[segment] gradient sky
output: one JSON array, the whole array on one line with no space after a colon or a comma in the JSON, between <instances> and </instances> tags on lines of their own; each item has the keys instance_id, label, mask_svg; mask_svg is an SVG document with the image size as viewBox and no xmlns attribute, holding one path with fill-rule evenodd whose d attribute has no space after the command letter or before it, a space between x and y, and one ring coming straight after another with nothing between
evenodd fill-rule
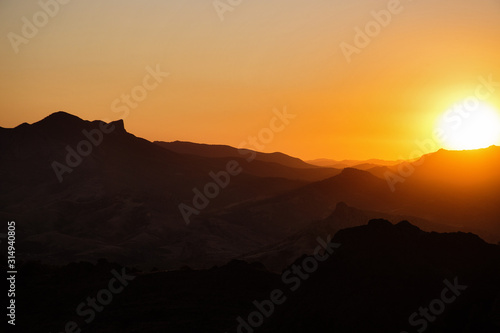
<instances>
[{"instance_id":1,"label":"gradient sky","mask_svg":"<svg viewBox=\"0 0 500 333\"><path fill-rule=\"evenodd\" d=\"M489 77L500 83L500 0L401 0L402 9L359 54L354 54L349 64L340 49L341 42L353 44L356 26L362 28L373 19L369 12L387 8L389 1L359 0L244 0L220 20L211 0L74 0L60 6L59 10L16 54L7 36L11 32L22 36L23 16L33 23L33 16L42 9L38 1L1 0L0 5L0 33L3 37L0 49L0 127L13 127L24 122L33 123L60 109L89 120L122 118L123 114L112 109L112 102L142 83L148 66L171 73L124 118L127 131L150 140L179 140L236 145L266 128L273 117L273 108L286 109L297 117L261 149L266 152L279 151L306 159L323 157L336 159L407 158L418 148L415 141L431 139L437 118L453 104L475 94L479 76ZM486 102L500 110L500 86Z\"/></svg>"}]
</instances>

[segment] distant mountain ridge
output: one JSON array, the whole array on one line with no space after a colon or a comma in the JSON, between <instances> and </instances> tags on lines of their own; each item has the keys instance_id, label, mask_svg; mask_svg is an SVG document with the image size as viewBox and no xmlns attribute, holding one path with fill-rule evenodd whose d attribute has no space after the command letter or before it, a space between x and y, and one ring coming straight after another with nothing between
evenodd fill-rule
<instances>
[{"instance_id":1,"label":"distant mountain ridge","mask_svg":"<svg viewBox=\"0 0 500 333\"><path fill-rule=\"evenodd\" d=\"M402 160L394 161L383 160L379 159L357 160L343 160L339 161L325 158L319 158L321 159L308 160L307 163L318 166L325 167L343 168L348 167L357 167L355 168L361 167L365 168L371 166L391 166L396 165L402 162Z\"/></svg>"},{"instance_id":2,"label":"distant mountain ridge","mask_svg":"<svg viewBox=\"0 0 500 333\"><path fill-rule=\"evenodd\" d=\"M249 156L250 154L255 153L255 159L266 162L277 163L296 168L317 168L317 166L312 164L307 163L298 158L293 157L279 152L267 153L258 152L247 149L239 149L225 145L204 144L181 141L168 142L156 141L154 143L165 148L178 153L217 158L225 158Z\"/></svg>"}]
</instances>

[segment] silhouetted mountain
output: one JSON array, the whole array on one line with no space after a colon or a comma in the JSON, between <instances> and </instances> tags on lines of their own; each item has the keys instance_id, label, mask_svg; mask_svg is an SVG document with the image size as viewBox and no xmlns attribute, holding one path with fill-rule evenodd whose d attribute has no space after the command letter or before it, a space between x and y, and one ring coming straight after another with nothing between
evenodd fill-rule
<instances>
[{"instance_id":1,"label":"silhouetted mountain","mask_svg":"<svg viewBox=\"0 0 500 333\"><path fill-rule=\"evenodd\" d=\"M126 132L122 119L108 124L101 121L86 121L64 112L57 112L32 125L24 124L12 129L0 129L0 147L3 153L0 157L0 180L2 185L0 217L19 221L18 234L23 250L20 255L43 259L48 262L67 262L77 259L94 259L105 257L122 263L156 265L175 268L188 263L196 267L220 263L260 246L267 241L267 236L245 228L214 220L202 219L194 213L191 218L193 224L188 227L178 206L182 203L192 206L197 189L203 192L206 184L215 182L212 174L226 172L228 162L234 161L241 170L239 174L230 178L226 187L200 212L200 216L214 210L225 210L234 205L275 196L313 181L326 178L341 171L316 167L306 168L293 168L280 164L256 160L249 163L244 157L226 158L212 158L180 154L173 152Z\"/></svg>"},{"instance_id":2,"label":"silhouetted mountain","mask_svg":"<svg viewBox=\"0 0 500 333\"><path fill-rule=\"evenodd\" d=\"M392 211L395 194L391 192L385 181L372 175L368 172L350 168L346 168L338 175L328 179L306 185L298 189L267 199L252 203L242 204L219 216L222 219L235 223L257 227L269 234L291 235L303 228L313 221L326 218L332 213L339 202L344 202L350 206L365 210L387 212Z\"/></svg>"},{"instance_id":3,"label":"silhouetted mountain","mask_svg":"<svg viewBox=\"0 0 500 333\"><path fill-rule=\"evenodd\" d=\"M299 159L279 152L271 153L263 153L246 149L239 149L225 145L211 145L180 141L168 142L155 141L154 143L172 151L179 153L206 157L221 158L232 158L251 157L259 161L281 164L293 168L317 168L317 166L307 163Z\"/></svg>"},{"instance_id":4,"label":"silhouetted mountain","mask_svg":"<svg viewBox=\"0 0 500 333\"><path fill-rule=\"evenodd\" d=\"M351 167L361 169L365 169L366 165L375 166L390 166L397 165L403 161L390 161L378 159L360 160L345 160L339 161L328 159L321 158L321 159L310 160L305 162L310 164L322 167L344 168Z\"/></svg>"},{"instance_id":5,"label":"silhouetted mountain","mask_svg":"<svg viewBox=\"0 0 500 333\"><path fill-rule=\"evenodd\" d=\"M271 319L269 324L263 327L263 332L295 332L316 331L351 332L392 332L424 330L428 327L428 332L497 332L500 328L499 314L500 288L500 267L497 263L500 258L500 247L487 244L473 234L454 233L448 234L426 233L406 221L393 225L385 220L372 220L368 225L343 230L337 233L332 242L340 244L332 258L318 266L318 270L310 275ZM431 320L425 320L419 309L430 307ZM306 259L300 258L295 264L303 266ZM409 319L413 313L420 313L410 323ZM450 284L464 287L450 288Z\"/></svg>"},{"instance_id":6,"label":"silhouetted mountain","mask_svg":"<svg viewBox=\"0 0 500 333\"><path fill-rule=\"evenodd\" d=\"M257 256L268 265L293 259L311 239L299 234L316 228L333 215L339 202L368 214L367 218L382 217L392 220L403 217L428 230L453 230L472 231L492 243L500 241L498 173L494 167L500 159L499 147L472 152L438 152L424 156L417 167L391 190L385 175L388 170L396 174L401 165L385 167L377 172L346 168L342 171L325 168L293 168L279 163L280 157L290 164L303 162L281 154L261 154L275 163L256 159L248 163L245 156L213 157L176 153L126 132L123 122L85 121L64 112L58 112L32 125L24 124L12 129L0 129L0 180L2 185L0 218L19 221L18 237L22 251L20 255L53 263L62 263L77 260L93 260L102 257L124 264L173 268L189 265L196 268L220 264L241 256ZM214 176L226 170L231 160L242 169L238 175L229 177L228 184L209 199L204 194L207 184L217 185ZM332 231L360 223L361 219L338 218L323 224L322 229ZM240 155L234 148L187 144L209 155L227 151ZM71 162L70 171L62 173L60 182L53 167L55 162L66 165ZM189 227L179 207L182 204L195 210L189 217ZM203 204L203 209L194 209L195 201ZM80 150L84 156L75 156Z\"/></svg>"},{"instance_id":7,"label":"silhouetted mountain","mask_svg":"<svg viewBox=\"0 0 500 333\"><path fill-rule=\"evenodd\" d=\"M231 215L226 219L244 221L248 224L258 224L279 225L284 230L294 232L313 220L322 219L332 212L336 204L342 201L353 207L399 216L411 216L423 219L434 224L448 225L452 229L473 232L496 244L500 239L500 177L494 167L500 160L500 148L492 147L487 149L470 152L448 152L443 150L423 157L414 163L405 163L390 167L379 167L365 171L347 168L337 176L307 185L284 194L258 202L243 205L232 210Z\"/></svg>"},{"instance_id":8,"label":"silhouetted mountain","mask_svg":"<svg viewBox=\"0 0 500 333\"><path fill-rule=\"evenodd\" d=\"M410 219L414 224L427 231L452 232L457 231L458 227L452 227L433 223L417 217L396 215L359 209L349 206L343 202L339 202L332 213L324 219L312 222L293 234L274 244L269 245L240 257L242 259L251 262L261 262L271 271L277 272L293 262L293 260L303 254L312 255L315 247L317 235L335 235L339 230L358 226L365 225L368 220L382 218L394 223L404 220Z\"/></svg>"},{"instance_id":9,"label":"silhouetted mountain","mask_svg":"<svg viewBox=\"0 0 500 333\"><path fill-rule=\"evenodd\" d=\"M414 211L424 212L433 220L438 220L443 223L458 225L467 228L475 228L480 235L495 243L500 240L500 174L497 167L500 163L500 147L492 146L488 148L468 151L447 151L442 149L435 153L426 155L416 162L414 172L401 183L398 183L396 189L409 202L415 202Z\"/></svg>"},{"instance_id":10,"label":"silhouetted mountain","mask_svg":"<svg viewBox=\"0 0 500 333\"><path fill-rule=\"evenodd\" d=\"M500 330L500 246L488 244L472 234L456 233L442 234L425 232L405 221L394 225L384 219L372 220L366 225L342 230L336 234L327 250L319 252L321 263L312 256L302 256L280 274L268 273L261 265L235 261L223 266L205 270L164 271L147 273L126 269L101 261L96 265L85 263L73 264L60 268L46 267L31 263L23 266L25 273L19 282L20 324L32 326L31 333L62 330L68 321L73 321L85 332L139 332L143 333L164 332L167 326L169 332L340 332L413 332L418 331L450 333L494 333ZM89 315L79 316L74 311L88 297L95 297L98 291L108 286L113 270L125 273L131 279L120 293L114 295L111 303L105 306L104 311L95 312L95 319L86 324ZM279 304L269 305L270 298L280 300ZM317 234L325 241L329 235ZM339 214L347 207L340 205Z\"/></svg>"}]
</instances>

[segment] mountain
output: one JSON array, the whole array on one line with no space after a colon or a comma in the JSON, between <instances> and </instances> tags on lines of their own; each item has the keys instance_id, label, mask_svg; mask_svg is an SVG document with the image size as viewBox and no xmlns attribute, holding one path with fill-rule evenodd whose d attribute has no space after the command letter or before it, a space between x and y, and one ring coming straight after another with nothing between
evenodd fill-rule
<instances>
[{"instance_id":1,"label":"mountain","mask_svg":"<svg viewBox=\"0 0 500 333\"><path fill-rule=\"evenodd\" d=\"M279 152L271 153L263 153L247 149L239 149L225 145L211 145L180 141L168 142L155 141L154 143L169 150L182 154L186 154L206 157L219 158L232 158L251 157L259 161L281 164L293 168L315 168L316 166L312 164L309 164L299 159Z\"/></svg>"},{"instance_id":2,"label":"mountain","mask_svg":"<svg viewBox=\"0 0 500 333\"><path fill-rule=\"evenodd\" d=\"M337 247L330 260L318 264L318 271L311 272L309 276L279 309L262 331L267 332L303 332L307 330L343 332L394 332L424 330L428 328L428 332L497 332L500 328L500 287L500 267L497 263L500 258L500 247L486 243L473 234L455 233L442 234L425 232L405 221L393 225L385 220L371 220L368 225L343 230L337 233L332 241ZM306 257L297 259L295 265L305 267ZM425 316L425 307L428 312L431 316Z\"/></svg>"},{"instance_id":3,"label":"mountain","mask_svg":"<svg viewBox=\"0 0 500 333\"><path fill-rule=\"evenodd\" d=\"M480 234L493 242L500 240L500 174L497 167L500 163L500 147L492 146L488 148L468 151L453 151L441 150L435 153L426 155L412 165L414 170L409 177L396 185L396 191L416 205L413 212L418 210L423 211L416 206L425 207L427 217L433 220L439 220L443 223L459 225L483 230L494 236L488 238L485 232Z\"/></svg>"},{"instance_id":4,"label":"mountain","mask_svg":"<svg viewBox=\"0 0 500 333\"><path fill-rule=\"evenodd\" d=\"M86 121L64 112L59 112L33 124L24 124L12 129L0 128L0 147L4 153L0 157L0 218L18 221L18 237L21 256L57 264L80 260L94 261L102 257L122 264L173 269L186 265L201 268L224 263L234 258L258 258L268 265L277 264L271 270L279 269L281 260L287 263L312 241L304 235L317 228L333 233L341 227L350 227L361 223L361 215L355 219L335 217L341 201L350 209L361 211L365 218L407 219L426 230L474 232L491 243L500 242L499 177L495 168L500 160L498 146L471 152L438 151L410 164L413 168L411 173L400 173L408 163L371 168L365 171L354 168L335 169L316 167L291 167L284 164L302 163L294 159L273 154L263 156L273 162L256 159L249 162L245 156L214 157L213 146L194 145L200 152L196 155L175 152L127 132L123 121L119 120L108 124L101 121ZM387 171L399 177L392 188ZM237 149L215 147L215 151L224 150L239 154ZM289 162L279 162L275 156L280 156Z\"/></svg>"},{"instance_id":5,"label":"mountain","mask_svg":"<svg viewBox=\"0 0 500 333\"><path fill-rule=\"evenodd\" d=\"M230 211L216 215L221 219L236 224L257 226L267 233L284 235L288 236L302 229L313 221L326 218L332 213L339 202L343 202L350 206L358 209L385 212L392 212L395 208L395 194L391 192L385 180L375 177L368 172L350 168L346 168L339 175L317 182L312 183L273 197L250 203L246 203L236 206Z\"/></svg>"},{"instance_id":6,"label":"mountain","mask_svg":"<svg viewBox=\"0 0 500 333\"><path fill-rule=\"evenodd\" d=\"M100 257L128 264L161 265L165 267L177 267L187 264L197 267L221 263L264 244L269 239L250 228L198 217L213 211L223 211L235 205L268 198L336 174L341 171L316 167L306 168L293 168L278 163L256 160L249 163L244 157L224 158L203 157L176 153L127 132L121 120L107 124L101 121L86 121L65 112L57 112L33 124L24 124L12 129L0 128L0 147L3 153L0 157L1 207L0 215L3 219L18 221L18 237L23 250L20 255L55 263L68 262L76 259L95 260ZM198 191L205 192L206 184L215 184L214 176L225 188L218 187L219 195L207 201L206 207L190 217L192 223L189 227L178 205L183 204L192 207ZM228 162L240 173L228 178Z\"/></svg>"},{"instance_id":7,"label":"mountain","mask_svg":"<svg viewBox=\"0 0 500 333\"><path fill-rule=\"evenodd\" d=\"M198 332L324 332L456 332L493 333L500 329L500 245L487 244L500 241L499 147L470 151L440 151L422 156L419 160L390 165L371 163L336 169L313 166L282 154L259 154L248 150L242 156L237 148L191 144L174 144L187 150L179 152L127 133L124 122L87 121L61 111L32 124L23 124L13 129L0 128L0 186L0 217L5 221L16 221L16 260L21 273L16 284L20 330L39 332L77 330L72 323L89 332ZM118 281L124 285L102 311L93 311L95 318L87 321L78 309L95 296L106 304L106 288L114 290ZM7 270L6 250L0 251L1 267ZM426 317L424 306L431 309L432 317ZM247 160L253 152L260 158Z\"/></svg>"},{"instance_id":8,"label":"mountain","mask_svg":"<svg viewBox=\"0 0 500 333\"><path fill-rule=\"evenodd\" d=\"M323 167L344 168L348 167L352 167L361 169L365 169L366 167L381 166L390 166L397 165L403 161L390 161L378 159L360 160L343 160L339 161L328 159L321 158L321 159L310 160L306 161L307 163L318 166Z\"/></svg>"},{"instance_id":9,"label":"mountain","mask_svg":"<svg viewBox=\"0 0 500 333\"><path fill-rule=\"evenodd\" d=\"M228 146L220 145L211 145L177 141L168 143L155 141L155 144L171 151L188 156L194 160L199 159L201 164L206 164L209 159L215 161L226 162L230 160L237 160L241 165L245 165L245 172L260 177L270 177L285 178L294 180L311 181L315 181L325 179L341 173L341 169L319 167L308 164L297 158L291 157L282 153L262 153L246 149L239 149Z\"/></svg>"},{"instance_id":10,"label":"mountain","mask_svg":"<svg viewBox=\"0 0 500 333\"><path fill-rule=\"evenodd\" d=\"M50 267L31 262L23 265L19 283L20 330L29 324L31 333L61 331L70 319L84 331L105 332L164 332L167 326L169 332L323 332L413 332L418 331L452 333L498 333L500 325L500 246L486 243L473 234L457 233L427 233L405 221L394 224L377 218L362 226L340 230L329 243L327 234L317 234L327 249L319 252L321 263L313 256L301 256L278 274L268 272L261 264L232 261L225 265L204 270L153 271L147 272L126 268L101 260L95 265L83 262L60 267ZM87 324L89 313L79 317L75 311L84 302L87 297L93 297L110 283L113 271L124 273L130 281L101 312L94 311L95 318ZM312 250L322 243L312 244Z\"/></svg>"},{"instance_id":11,"label":"mountain","mask_svg":"<svg viewBox=\"0 0 500 333\"><path fill-rule=\"evenodd\" d=\"M317 241L317 235L334 235L342 229L365 225L369 220L382 218L394 223L404 220L410 220L417 226L423 230L429 231L448 232L456 232L459 228L433 223L420 218L409 216L393 215L374 211L362 210L349 206L343 202L339 202L332 213L324 219L313 221L298 231L274 244L269 245L246 254L237 258L249 262L259 262L265 265L268 270L275 272L280 272L287 266L293 263L294 260L304 254L312 255Z\"/></svg>"},{"instance_id":12,"label":"mountain","mask_svg":"<svg viewBox=\"0 0 500 333\"><path fill-rule=\"evenodd\" d=\"M476 233L490 242L497 243L500 239L500 176L495 167L500 163L500 148L494 146L486 149L471 151L447 151L443 150L423 156L418 161L401 163L395 166L370 168L366 171L347 168L340 174L331 178L306 185L275 197L245 205L231 211L234 216L227 216L231 220L244 220L246 224L259 223L266 223L270 225L271 220L285 230L295 232L299 228L314 220L323 218L332 212L336 204L342 201L353 207L399 216L410 216L419 218L435 224L446 225L452 229Z\"/></svg>"}]
</instances>

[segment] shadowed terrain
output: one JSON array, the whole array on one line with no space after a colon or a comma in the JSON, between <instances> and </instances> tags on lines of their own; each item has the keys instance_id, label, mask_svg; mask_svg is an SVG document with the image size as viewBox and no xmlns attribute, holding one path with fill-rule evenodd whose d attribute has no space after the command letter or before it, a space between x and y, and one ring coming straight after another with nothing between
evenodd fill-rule
<instances>
[{"instance_id":1,"label":"shadowed terrain","mask_svg":"<svg viewBox=\"0 0 500 333\"><path fill-rule=\"evenodd\" d=\"M103 258L126 265L148 268L174 269L187 265L197 268L207 268L237 258L262 261L271 271L278 271L302 253L310 253L304 248L315 239L304 236L320 230L333 234L341 228L356 226L371 218L386 218L393 222L406 218L427 231L471 231L494 243L500 241L500 178L494 167L500 163L500 147L494 147L475 151L453 152L442 150L422 157L414 166L414 172L396 184L393 192L384 174L388 172L399 175L400 164L390 166L382 165L364 170L353 168L336 169L317 167L281 153L265 154L223 146L176 142L170 143L153 143L128 133L122 120L107 124L100 121L86 121L62 111L31 125L23 124L13 129L0 129L0 146L2 150L0 172L3 192L0 196L2 218L18 221L19 256L23 259L37 259L47 263L62 264L78 260L95 260ZM189 215L189 226L179 208L180 203L194 209L197 191L204 192L206 184L227 181L226 187L219 186L216 196L206 200L206 206ZM88 156L70 156L71 168L67 165L69 152L78 150L82 142L95 141ZM226 179L227 163L236 163L239 173ZM68 167L71 171L60 173L60 182L54 167L54 162ZM110 133L95 134L104 126ZM373 160L368 162L387 164L383 161Z\"/></svg>"},{"instance_id":2,"label":"shadowed terrain","mask_svg":"<svg viewBox=\"0 0 500 333\"><path fill-rule=\"evenodd\" d=\"M277 332L332 331L337 332L415 332L423 326L421 317L418 325L411 325L407 319L421 307L428 307L433 300L440 299L445 285L444 280L459 286L455 295L452 290L445 293L446 298L454 298L428 325L427 332L454 332L495 333L500 329L500 247L486 243L473 234L457 233L426 233L405 221L394 225L386 220L371 220L367 225L340 230L331 241L337 246L328 259L318 263L316 270L305 271L307 256L300 257L280 274L268 272L260 263L249 264L242 261L233 261L223 266L204 270L191 270L143 272L128 268L125 272L135 278L89 323L83 322L88 316L77 316L75 308L88 297L95 297L99 290L107 287L113 269L122 272L120 267L102 260L97 264L75 263L62 267L50 267L33 263L24 264L19 299L22 308L20 321L38 328L29 332L45 332L60 329L69 321L75 321L84 332L165 332L238 332L238 316L248 323L248 316L257 309L253 302L261 303L270 299L271 290L281 290L283 303L268 308L269 316L254 331ZM300 273L285 275L294 265L300 267ZM328 235L318 234L325 240Z\"/></svg>"}]
</instances>

